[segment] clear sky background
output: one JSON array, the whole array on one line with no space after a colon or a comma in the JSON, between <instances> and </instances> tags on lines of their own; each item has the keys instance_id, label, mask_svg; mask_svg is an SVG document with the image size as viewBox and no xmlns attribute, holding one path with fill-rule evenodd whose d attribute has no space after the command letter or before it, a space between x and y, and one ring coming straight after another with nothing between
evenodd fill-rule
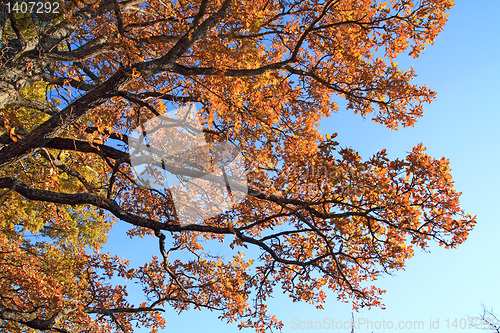
<instances>
[{"instance_id":1,"label":"clear sky background","mask_svg":"<svg viewBox=\"0 0 500 333\"><path fill-rule=\"evenodd\" d=\"M340 103L340 112L321 122L322 134L339 132L338 140L342 146L349 146L358 151L364 159L381 149L387 149L390 158L404 157L413 147L422 142L431 156L449 158L456 189L462 192L461 205L466 212L477 216L477 225L465 243L457 249L449 250L435 246L429 247L430 253L419 252L407 262L406 270L376 281L377 286L386 289L383 299L386 309L364 309L354 314L358 323L372 321L373 329L367 324L360 325L355 332L426 332L430 331L457 332L477 332L477 329L462 329L466 318L481 314L481 304L500 312L500 247L500 216L498 212L500 195L499 167L500 123L499 105L500 53L500 0L457 0L447 24L433 45L429 46L419 59L397 60L403 67L413 65L418 76L415 82L427 85L438 93L437 101L425 107L424 115L414 127L393 131L343 109ZM339 303L331 292L324 310L317 310L311 305L294 303L278 291L269 305L269 310L285 323L283 333L351 332L346 329L327 328L324 324L321 329L299 329L298 325L306 326L308 321L351 321L351 305ZM178 316L173 310L166 309L167 328L163 332L237 332L237 327L220 321L216 312L191 310ZM156 240L129 240L124 237L125 228L118 226L111 233L106 249L140 264L148 261L152 254L159 255ZM409 328L416 325L415 321L423 321L424 326L419 329L397 329L400 322ZM393 330L379 328L385 321L387 327L391 321ZM452 327L455 318L459 327ZM430 319L434 329L430 328Z\"/></svg>"}]
</instances>

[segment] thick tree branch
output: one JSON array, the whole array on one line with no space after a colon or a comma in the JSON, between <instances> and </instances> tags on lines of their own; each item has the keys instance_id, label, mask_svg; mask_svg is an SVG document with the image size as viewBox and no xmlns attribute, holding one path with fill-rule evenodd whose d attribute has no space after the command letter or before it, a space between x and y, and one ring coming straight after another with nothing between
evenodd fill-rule
<instances>
[{"instance_id":1,"label":"thick tree branch","mask_svg":"<svg viewBox=\"0 0 500 333\"><path fill-rule=\"evenodd\" d=\"M64 325L60 325L59 322L62 318L64 314L61 312L56 313L51 317L47 319L39 319L36 312L23 312L16 310L9 309L0 304L0 319L5 320L17 322L33 329L44 331L55 331L61 333L76 333L76 330L73 329Z\"/></svg>"},{"instance_id":2,"label":"thick tree branch","mask_svg":"<svg viewBox=\"0 0 500 333\"><path fill-rule=\"evenodd\" d=\"M69 105L57 114L36 128L23 139L14 142L2 147L1 144L6 144L0 140L0 168L16 162L32 152L39 147L43 146L62 132L64 129L73 124L91 109L96 107L106 102L112 97L116 95L116 91L119 90L132 80L132 72L130 68L121 69L104 83L89 92Z\"/></svg>"},{"instance_id":3,"label":"thick tree branch","mask_svg":"<svg viewBox=\"0 0 500 333\"><path fill-rule=\"evenodd\" d=\"M231 4L231 0L226 0L218 12L212 15L200 24L189 30L170 50L166 55L156 60L137 64L133 67L122 67L110 78L104 83L89 91L83 96L72 103L65 108L55 116L39 126L23 139L5 146L7 138L0 138L0 168L16 162L51 140L93 108L97 107L112 97L117 95L117 91L122 90L132 79L134 69L139 70L143 75L148 76L165 70L165 66L170 67L192 44L205 35L210 28L219 20L228 14ZM69 28L60 27L56 32L53 38L45 40L44 45L52 45L56 40L61 41L69 30Z\"/></svg>"}]
</instances>

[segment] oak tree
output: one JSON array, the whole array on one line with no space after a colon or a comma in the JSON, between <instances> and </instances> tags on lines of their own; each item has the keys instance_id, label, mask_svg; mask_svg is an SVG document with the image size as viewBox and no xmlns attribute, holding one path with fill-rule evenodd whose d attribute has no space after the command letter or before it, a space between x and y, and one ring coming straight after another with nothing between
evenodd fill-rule
<instances>
[{"instance_id":1,"label":"oak tree","mask_svg":"<svg viewBox=\"0 0 500 333\"><path fill-rule=\"evenodd\" d=\"M279 289L296 301L304 301L321 308L329 288L341 301L351 301L354 306L380 306L382 290L373 285L378 277L402 268L416 246L424 249L431 240L452 249L465 240L476 219L463 212L450 173L449 160L430 157L420 143L403 159L389 160L385 149L366 159L335 141L335 128L325 137L318 130L319 121L337 110L336 100L346 99L347 108L391 129L413 125L423 113L422 107L436 96L430 88L413 84L414 70L401 70L395 60L399 56L417 57L442 29L453 0L317 0L201 0L189 1L149 0L58 1L60 12L38 17L34 14L8 13L5 1L1 18L0 93L0 198L2 205L0 226L0 329L4 331L129 332L138 324L155 331L166 324L160 313L168 306L180 311L201 307L219 311L222 319L261 331L283 326L279 319L266 312L266 300ZM208 146L231 142L244 158L248 188L245 199L226 211L198 223L180 224L172 194L139 184L131 163L130 144L134 130L171 110L194 105ZM160 251L140 267L131 267L126 259L102 252L108 230L116 223L130 225L129 236L155 238ZM198 166L173 160L156 165L179 177L203 178L222 185L226 174L205 178L208 173ZM144 302L132 305L126 286L135 281L143 287ZM229 245L228 252L219 253L209 250L222 241Z\"/></svg>"}]
</instances>

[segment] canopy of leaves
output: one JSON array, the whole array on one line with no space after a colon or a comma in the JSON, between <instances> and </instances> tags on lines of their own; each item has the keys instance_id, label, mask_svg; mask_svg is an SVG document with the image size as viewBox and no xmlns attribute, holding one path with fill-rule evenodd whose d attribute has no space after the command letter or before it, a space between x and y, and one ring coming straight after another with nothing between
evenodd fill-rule
<instances>
[{"instance_id":1,"label":"canopy of leaves","mask_svg":"<svg viewBox=\"0 0 500 333\"><path fill-rule=\"evenodd\" d=\"M344 301L352 301L353 306L380 306L382 290L373 285L375 278L402 268L416 247L425 248L430 240L450 248L464 242L476 219L460 210L459 193L454 189L448 160L431 158L419 144L403 159L390 160L384 150L363 161L356 151L340 146L333 134L322 136L317 128L320 119L337 110L336 99L347 99L347 108L392 129L413 125L422 114L423 104L433 101L435 92L411 82L416 73L399 69L395 59L399 54L417 57L442 29L453 0L393 0L386 2L370 0L303 0L225 1L113 0L89 1L60 1L61 14L41 17L25 14L1 15L2 47L0 58L0 202L0 331L131 332L136 324L155 330L164 327L163 307L170 306L180 311L201 307L220 311L222 319L261 331L282 326L281 321L266 312L266 300L273 291L281 289L295 301L304 301L321 308L328 288ZM245 200L228 211L199 224L179 225L171 195L139 186L134 179L127 150L128 135L145 122L172 109L195 104L207 143L230 142L240 148L248 173L249 192ZM131 267L126 260L100 251L112 223L128 223L131 237L152 237L158 240L160 256L139 267ZM129 282L139 282L146 296L142 304L129 304L126 287ZM200 175L191 165L162 166L178 175ZM211 253L210 248L223 241L229 242L232 253ZM247 248L258 256L250 257L242 251ZM126 281L125 285L115 285L116 278Z\"/></svg>"}]
</instances>

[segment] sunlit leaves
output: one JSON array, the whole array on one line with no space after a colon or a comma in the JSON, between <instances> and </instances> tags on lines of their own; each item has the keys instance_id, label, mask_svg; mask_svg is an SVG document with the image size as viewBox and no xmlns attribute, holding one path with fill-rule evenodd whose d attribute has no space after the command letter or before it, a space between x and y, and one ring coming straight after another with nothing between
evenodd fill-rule
<instances>
[{"instance_id":1,"label":"sunlit leaves","mask_svg":"<svg viewBox=\"0 0 500 333\"><path fill-rule=\"evenodd\" d=\"M9 68L26 74L10 83L5 67L0 82L17 93L0 95L8 101L0 111L2 126L1 151L30 138L32 146L0 171L1 179L17 179L0 192L3 208L0 221L1 273L9 278L0 284L1 305L43 320L58 317L57 330L72 328L94 332L127 331L142 325L155 331L166 324L159 314L166 305L180 311L203 308L220 311L220 318L261 332L284 325L267 311L266 301L274 291L283 291L294 301L304 301L322 308L329 288L340 300L358 306L381 306L384 291L373 285L381 275L402 269L417 247L426 248L430 240L451 248L463 243L476 220L462 211L454 188L448 160L431 158L419 144L403 158L391 160L385 150L364 158L346 143L337 141L334 127L325 136L318 131L319 120L338 110L338 100L346 100L348 109L392 129L413 125L423 113L423 108L436 94L427 87L414 84L415 71L399 66L396 57L418 56L443 28L452 0L398 1L345 0L337 1L183 1L102 1L73 1L65 3L64 16L37 28L40 34L47 33L45 42L58 41L52 33L66 36L50 48L34 48L13 58ZM245 160L250 188L246 200L226 212L194 226L180 226L171 194L142 187L134 181L127 149L129 136L151 119L191 104L197 110L208 144L230 142L240 149ZM155 253L149 262L132 267L126 259L100 252L112 223L131 223L128 235L159 242L161 258ZM136 281L145 302L134 305L128 294ZM16 40L15 21L8 23L4 40ZM44 133L44 128L64 115L71 120ZM64 206L57 202L79 194L87 204L74 200ZM10 330L19 330L19 320L3 320ZM50 191L30 201L27 192ZM23 25L26 38L36 42L33 32ZM37 71L46 74L29 81ZM49 24L63 23L48 32Z\"/></svg>"}]
</instances>

